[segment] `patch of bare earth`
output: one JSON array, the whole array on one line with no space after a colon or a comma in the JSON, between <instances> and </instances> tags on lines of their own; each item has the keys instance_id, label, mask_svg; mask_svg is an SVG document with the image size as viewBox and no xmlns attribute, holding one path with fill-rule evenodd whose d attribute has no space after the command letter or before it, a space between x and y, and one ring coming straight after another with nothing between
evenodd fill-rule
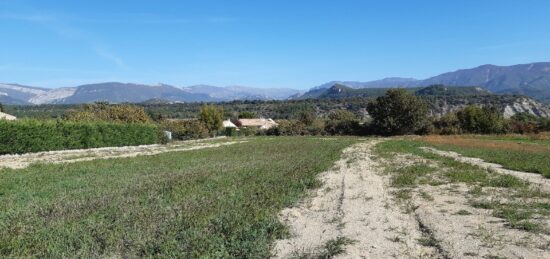
<instances>
[{"instance_id":1,"label":"patch of bare earth","mask_svg":"<svg viewBox=\"0 0 550 259\"><path fill-rule=\"evenodd\" d=\"M503 204L522 201L514 200L513 191L505 188L485 187L482 193L473 193L475 186L459 183L444 183L443 177L439 177L443 171L453 169L438 167L436 162L436 171L429 176L439 183L434 185L420 184L406 188L410 195L406 203L409 212L416 218L423 229L431 235L431 240L422 239L423 243L435 246L444 257L451 258L550 258L550 236L546 233L533 232L512 228L506 220L494 216L493 210L473 207L472 202L478 200L494 202ZM400 167L416 164L421 164L433 166L435 161L427 161L423 158L410 155L405 156L397 154L390 159L380 160L395 171ZM533 197L537 202L546 204L550 203L548 199ZM548 226L548 218L540 218L541 225ZM540 191L539 184L528 188Z\"/></svg>"},{"instance_id":2,"label":"patch of bare earth","mask_svg":"<svg viewBox=\"0 0 550 259\"><path fill-rule=\"evenodd\" d=\"M17 169L27 167L32 164L37 163L70 163L100 159L120 158L127 157L133 157L147 155L154 155L169 152L185 151L224 146L243 142L247 141L233 141L213 143L209 142L212 139L196 140L174 142L167 145L162 145L158 144L150 145L115 147L69 150L42 152L17 155L4 155L0 156L0 167Z\"/></svg>"},{"instance_id":3,"label":"patch of bare earth","mask_svg":"<svg viewBox=\"0 0 550 259\"><path fill-rule=\"evenodd\" d=\"M313 192L311 197L296 207L285 209L280 216L281 220L290 226L292 236L287 239L276 241L273 251L275 258L314 257L329 241L344 237L353 242L345 246L345 251L338 257L347 258L386 258L391 257L404 258L443 257L435 247L422 245L419 240L430 234L424 231L415 217L411 214L403 213L401 207L393 197L388 187L388 178L382 174L379 166L372 158L371 150L377 142L371 141L357 144L345 150L342 159L337 162L333 169L320 175L320 179L323 183L323 187Z\"/></svg>"},{"instance_id":4,"label":"patch of bare earth","mask_svg":"<svg viewBox=\"0 0 550 259\"><path fill-rule=\"evenodd\" d=\"M310 196L297 206L283 210L280 215L281 220L290 227L291 235L288 239L279 240L274 244L273 253L275 258L325 258L326 254L322 252L328 243L339 238L345 238L353 242L344 244L343 252L334 257L341 258L550 258L550 237L547 232L529 231L512 227L505 219L494 216L494 210L485 208L474 207L472 202L481 199L500 203L519 202L513 195L513 191L507 188L483 187L483 191L474 192L476 185L449 182L443 173L453 169L442 167L438 161L426 159L410 154L395 154L389 157L375 156L372 151L378 141L370 141L357 144L344 150L342 159L330 170L320 175L323 186L312 192ZM392 173L402 167L421 165L436 169L427 174L428 180L411 186L401 187L392 187ZM535 201L544 204L549 202L547 198L531 197L529 202ZM534 221L548 227L548 217L540 217Z\"/></svg>"}]
</instances>

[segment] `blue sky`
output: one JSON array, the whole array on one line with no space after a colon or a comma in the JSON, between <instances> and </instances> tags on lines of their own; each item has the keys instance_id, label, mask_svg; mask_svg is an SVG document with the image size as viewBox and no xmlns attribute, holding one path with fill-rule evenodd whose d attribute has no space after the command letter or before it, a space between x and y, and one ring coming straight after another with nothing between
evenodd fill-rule
<instances>
[{"instance_id":1,"label":"blue sky","mask_svg":"<svg viewBox=\"0 0 550 259\"><path fill-rule=\"evenodd\" d=\"M198 84L224 85L242 85L262 87L285 87L305 89L333 80L348 80L365 81L394 76L424 78L444 72L486 64L508 65L550 60L550 1L522 0L390 1L312 0L188 1L101 1L30 1L0 0L0 81L48 87L74 86L86 83L113 81L144 83L164 83L182 86Z\"/></svg>"}]
</instances>

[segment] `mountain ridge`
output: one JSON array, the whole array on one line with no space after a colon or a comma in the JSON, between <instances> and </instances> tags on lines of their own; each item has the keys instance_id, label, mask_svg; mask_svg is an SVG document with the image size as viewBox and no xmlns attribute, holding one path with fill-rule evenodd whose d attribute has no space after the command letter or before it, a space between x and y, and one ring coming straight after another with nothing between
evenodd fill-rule
<instances>
[{"instance_id":1,"label":"mountain ridge","mask_svg":"<svg viewBox=\"0 0 550 259\"><path fill-rule=\"evenodd\" d=\"M489 64L482 65L472 68L455 70L455 71L443 73L423 80L396 77L379 80L363 82L355 81L333 81L311 88L311 92L321 89L329 88L336 83L344 84L352 88L415 87L424 87L432 85L440 84L448 86L478 86L498 94L510 94L525 95L544 102L550 102L550 62L536 62L534 63L520 64L508 66L501 66Z\"/></svg>"},{"instance_id":2,"label":"mountain ridge","mask_svg":"<svg viewBox=\"0 0 550 259\"><path fill-rule=\"evenodd\" d=\"M98 101L106 101L114 103L123 102L142 102L153 99L163 99L176 102L190 102L205 101L212 102L238 100L273 100L298 99L306 97L315 98L322 95L331 87L337 84L356 89L402 87L406 88L425 87L432 85L459 86L473 86L480 87L496 94L508 94L529 96L543 102L550 103L550 62L538 62L508 66L500 66L488 64L472 68L456 70L421 80L412 78L390 77L378 80L364 82L354 81L331 81L312 88L308 91L303 91L287 88L260 88L241 86L228 86L224 87L205 85L198 85L183 87L178 87L165 84L152 85L132 83L109 82L51 89L13 84L0 84L0 102L7 104L57 104L86 103Z\"/></svg>"}]
</instances>

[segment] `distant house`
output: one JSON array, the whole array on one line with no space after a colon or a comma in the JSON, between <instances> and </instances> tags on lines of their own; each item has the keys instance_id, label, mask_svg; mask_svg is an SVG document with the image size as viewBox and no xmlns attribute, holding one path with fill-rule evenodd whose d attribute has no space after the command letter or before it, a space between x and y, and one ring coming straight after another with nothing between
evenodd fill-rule
<instances>
[{"instance_id":1,"label":"distant house","mask_svg":"<svg viewBox=\"0 0 550 259\"><path fill-rule=\"evenodd\" d=\"M223 121L223 127L226 128L237 128L237 126L228 119L228 120Z\"/></svg>"},{"instance_id":2,"label":"distant house","mask_svg":"<svg viewBox=\"0 0 550 259\"><path fill-rule=\"evenodd\" d=\"M261 129L269 129L278 125L274 120L270 119L258 118L260 119L239 119L239 122L243 128L253 127Z\"/></svg>"},{"instance_id":3,"label":"distant house","mask_svg":"<svg viewBox=\"0 0 550 259\"><path fill-rule=\"evenodd\" d=\"M0 113L0 120L15 120L18 119L14 116L1 112Z\"/></svg>"}]
</instances>

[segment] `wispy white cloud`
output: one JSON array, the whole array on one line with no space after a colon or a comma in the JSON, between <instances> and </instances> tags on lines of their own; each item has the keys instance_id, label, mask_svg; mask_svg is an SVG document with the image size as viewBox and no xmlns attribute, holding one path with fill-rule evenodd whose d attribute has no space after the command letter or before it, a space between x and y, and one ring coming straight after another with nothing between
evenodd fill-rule
<instances>
[{"instance_id":1,"label":"wispy white cloud","mask_svg":"<svg viewBox=\"0 0 550 259\"><path fill-rule=\"evenodd\" d=\"M0 20L9 20L35 23L53 32L63 39L77 41L89 47L98 57L110 62L121 69L129 69L121 57L109 49L103 40L89 32L81 29L70 24L71 20L64 16L49 14L35 10L24 13L14 13L0 12Z\"/></svg>"},{"instance_id":2,"label":"wispy white cloud","mask_svg":"<svg viewBox=\"0 0 550 259\"><path fill-rule=\"evenodd\" d=\"M122 59L115 54L106 49L102 47L97 47L97 45L94 49L94 52L99 56L114 63L115 64L120 68L124 69L128 69L128 67Z\"/></svg>"}]
</instances>

